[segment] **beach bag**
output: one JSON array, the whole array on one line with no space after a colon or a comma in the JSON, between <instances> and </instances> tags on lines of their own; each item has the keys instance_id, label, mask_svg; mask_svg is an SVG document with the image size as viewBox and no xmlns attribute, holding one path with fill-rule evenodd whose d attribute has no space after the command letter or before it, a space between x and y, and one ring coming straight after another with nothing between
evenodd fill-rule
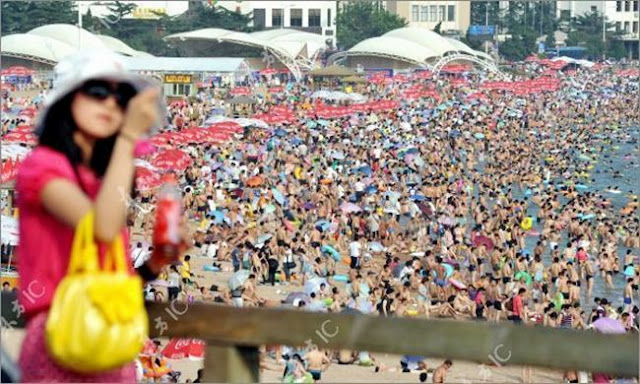
<instances>
[{"instance_id":1,"label":"beach bag","mask_svg":"<svg viewBox=\"0 0 640 384\"><path fill-rule=\"evenodd\" d=\"M505 308L509 311L513 311L513 298L509 298L505 304Z\"/></svg>"},{"instance_id":2,"label":"beach bag","mask_svg":"<svg viewBox=\"0 0 640 384\"><path fill-rule=\"evenodd\" d=\"M90 212L78 223L72 245L67 274L58 285L49 312L46 325L46 343L50 356L61 366L70 370L85 373L93 373L111 370L132 362L141 350L148 335L148 320L143 298L143 284L139 275L130 275L127 270L122 237L118 236L111 245L105 257L105 265L102 270L99 265L98 250L94 237L94 213Z\"/></svg>"}]
</instances>

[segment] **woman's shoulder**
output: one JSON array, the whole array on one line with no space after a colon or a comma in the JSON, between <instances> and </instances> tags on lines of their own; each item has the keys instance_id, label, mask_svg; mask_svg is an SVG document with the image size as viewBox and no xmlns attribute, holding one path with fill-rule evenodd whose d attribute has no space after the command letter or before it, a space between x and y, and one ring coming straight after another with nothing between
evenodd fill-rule
<instances>
[{"instance_id":1,"label":"woman's shoulder","mask_svg":"<svg viewBox=\"0 0 640 384\"><path fill-rule=\"evenodd\" d=\"M64 154L47 147L41 146L36 146L25 158L21 163L20 167L20 171L33 168L55 168L71 170L69 161Z\"/></svg>"},{"instance_id":2,"label":"woman's shoulder","mask_svg":"<svg viewBox=\"0 0 640 384\"><path fill-rule=\"evenodd\" d=\"M21 162L16 180L16 187L21 197L20 199L26 201L37 201L41 190L50 181L57 178L74 179L74 173L70 163L64 155L50 148L38 146Z\"/></svg>"}]
</instances>

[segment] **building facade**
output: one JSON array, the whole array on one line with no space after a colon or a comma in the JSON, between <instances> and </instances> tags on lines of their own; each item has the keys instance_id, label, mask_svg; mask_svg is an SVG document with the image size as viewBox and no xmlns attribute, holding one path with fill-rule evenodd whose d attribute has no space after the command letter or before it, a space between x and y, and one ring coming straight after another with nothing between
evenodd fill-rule
<instances>
[{"instance_id":1,"label":"building facade","mask_svg":"<svg viewBox=\"0 0 640 384\"><path fill-rule=\"evenodd\" d=\"M471 16L471 3L468 1L441 0L433 1L410 1L395 0L386 2L387 10L405 19L410 27L418 27L433 30L441 22L441 33L447 35L464 35L469 28Z\"/></svg>"},{"instance_id":2,"label":"building facade","mask_svg":"<svg viewBox=\"0 0 640 384\"><path fill-rule=\"evenodd\" d=\"M564 1L558 1L557 16L566 20L593 12L604 13L606 21L614 25L616 32L620 34L620 38L623 42L630 58L639 58L640 34L640 0L632 0L604 1L600 0L584 1L566 0Z\"/></svg>"},{"instance_id":3,"label":"building facade","mask_svg":"<svg viewBox=\"0 0 640 384\"><path fill-rule=\"evenodd\" d=\"M252 26L259 30L265 29L282 28L293 28L315 33L331 36L335 33L336 20L336 1L218 1L215 6L221 6L230 10L238 11L244 14L251 12L253 16L253 21Z\"/></svg>"},{"instance_id":4,"label":"building facade","mask_svg":"<svg viewBox=\"0 0 640 384\"><path fill-rule=\"evenodd\" d=\"M640 0L559 0L555 2L556 8L556 16L560 19L568 26L568 21L575 17L578 17L593 12L604 13L606 22L613 24L616 31L621 34L620 38L624 43L626 49L630 57L638 58L640 42ZM500 8L505 9L509 7L509 1L502 0L500 3Z\"/></svg>"}]
</instances>

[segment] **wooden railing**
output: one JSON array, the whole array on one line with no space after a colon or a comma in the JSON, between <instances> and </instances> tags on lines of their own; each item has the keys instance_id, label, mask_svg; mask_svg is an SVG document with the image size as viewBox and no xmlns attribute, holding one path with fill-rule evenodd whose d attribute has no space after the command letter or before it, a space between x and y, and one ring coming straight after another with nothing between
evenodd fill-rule
<instances>
[{"instance_id":1,"label":"wooden railing","mask_svg":"<svg viewBox=\"0 0 640 384\"><path fill-rule=\"evenodd\" d=\"M293 346L316 345L320 348L336 350L342 349L448 358L500 365L521 365L608 373L619 376L637 377L639 370L639 334L607 335L593 332L491 323L405 318L388 318L354 314L321 313L298 310L255 308L238 308L208 304L169 304L149 303L148 307L151 333L153 337L192 337L204 340L207 344L204 363L204 382L259 382L259 358L258 347L262 345L286 345Z\"/></svg>"}]
</instances>

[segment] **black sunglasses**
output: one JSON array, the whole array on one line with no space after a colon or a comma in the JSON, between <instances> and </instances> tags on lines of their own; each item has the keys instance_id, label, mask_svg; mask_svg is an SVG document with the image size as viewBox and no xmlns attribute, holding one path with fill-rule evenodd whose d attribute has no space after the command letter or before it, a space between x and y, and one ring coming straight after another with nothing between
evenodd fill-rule
<instances>
[{"instance_id":1,"label":"black sunglasses","mask_svg":"<svg viewBox=\"0 0 640 384\"><path fill-rule=\"evenodd\" d=\"M118 105L123 109L125 109L129 101L136 95L137 91L132 85L125 83L119 83L115 84L105 81L88 81L79 89L83 94L96 100L106 100L109 96L114 96Z\"/></svg>"}]
</instances>

